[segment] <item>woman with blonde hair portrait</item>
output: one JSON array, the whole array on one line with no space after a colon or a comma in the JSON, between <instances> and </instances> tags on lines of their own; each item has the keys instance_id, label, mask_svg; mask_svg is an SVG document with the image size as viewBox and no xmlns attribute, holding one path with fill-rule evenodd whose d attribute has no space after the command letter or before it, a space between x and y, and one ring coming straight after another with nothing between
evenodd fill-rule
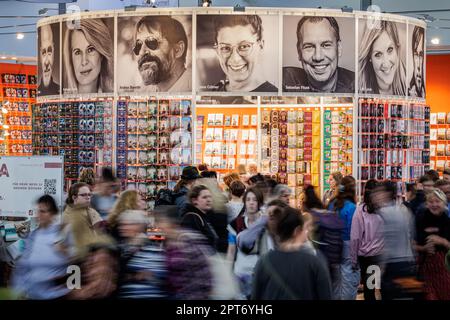
<instances>
[{"instance_id":1,"label":"woman with blonde hair portrait","mask_svg":"<svg viewBox=\"0 0 450 320\"><path fill-rule=\"evenodd\" d=\"M359 92L369 94L397 95L402 96L406 96L406 70L402 46L405 41L403 33L399 37L398 24L390 21L380 21L378 25L370 27L367 24L364 29L360 40L359 59Z\"/></svg>"},{"instance_id":2,"label":"woman with blonde hair portrait","mask_svg":"<svg viewBox=\"0 0 450 320\"><path fill-rule=\"evenodd\" d=\"M105 24L104 19L81 19L73 29L66 29L64 40L64 65L63 72L64 80L63 87L64 93L70 94L83 93L92 93L113 92L114 54L113 45L112 30Z\"/></svg>"}]
</instances>

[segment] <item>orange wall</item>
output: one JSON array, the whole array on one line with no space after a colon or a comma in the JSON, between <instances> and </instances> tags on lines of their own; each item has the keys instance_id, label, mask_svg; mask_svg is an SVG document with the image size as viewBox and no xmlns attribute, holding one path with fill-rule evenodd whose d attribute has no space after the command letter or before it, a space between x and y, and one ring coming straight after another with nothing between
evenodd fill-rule
<instances>
[{"instance_id":1,"label":"orange wall","mask_svg":"<svg viewBox=\"0 0 450 320\"><path fill-rule=\"evenodd\" d=\"M427 103L431 108L431 112L450 112L450 55L427 55L426 82L426 90L427 88L426 97Z\"/></svg>"}]
</instances>

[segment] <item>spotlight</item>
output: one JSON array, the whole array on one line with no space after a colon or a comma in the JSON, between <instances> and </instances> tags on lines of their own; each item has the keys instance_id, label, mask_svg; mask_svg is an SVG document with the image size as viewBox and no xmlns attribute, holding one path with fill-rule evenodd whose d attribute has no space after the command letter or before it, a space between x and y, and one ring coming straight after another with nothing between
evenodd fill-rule
<instances>
[{"instance_id":1,"label":"spotlight","mask_svg":"<svg viewBox=\"0 0 450 320\"><path fill-rule=\"evenodd\" d=\"M439 45L440 43L440 39L436 37L431 39L431 43L434 45Z\"/></svg>"},{"instance_id":2,"label":"spotlight","mask_svg":"<svg viewBox=\"0 0 450 320\"><path fill-rule=\"evenodd\" d=\"M39 10L38 13L40 15L44 15L48 12L48 8L43 8Z\"/></svg>"},{"instance_id":3,"label":"spotlight","mask_svg":"<svg viewBox=\"0 0 450 320\"><path fill-rule=\"evenodd\" d=\"M212 5L212 1L210 0L202 0L202 7L210 7Z\"/></svg>"},{"instance_id":4,"label":"spotlight","mask_svg":"<svg viewBox=\"0 0 450 320\"><path fill-rule=\"evenodd\" d=\"M5 129L9 129L9 126L7 125L3 125L4 130Z\"/></svg>"},{"instance_id":5,"label":"spotlight","mask_svg":"<svg viewBox=\"0 0 450 320\"><path fill-rule=\"evenodd\" d=\"M11 60L17 60L17 57L13 56L12 58L11 56Z\"/></svg>"},{"instance_id":6,"label":"spotlight","mask_svg":"<svg viewBox=\"0 0 450 320\"><path fill-rule=\"evenodd\" d=\"M5 56L1 56L1 59L6 59L8 57Z\"/></svg>"},{"instance_id":7,"label":"spotlight","mask_svg":"<svg viewBox=\"0 0 450 320\"><path fill-rule=\"evenodd\" d=\"M23 39L25 35L24 34L19 32L19 33L16 34L16 38L20 40L22 40Z\"/></svg>"}]
</instances>

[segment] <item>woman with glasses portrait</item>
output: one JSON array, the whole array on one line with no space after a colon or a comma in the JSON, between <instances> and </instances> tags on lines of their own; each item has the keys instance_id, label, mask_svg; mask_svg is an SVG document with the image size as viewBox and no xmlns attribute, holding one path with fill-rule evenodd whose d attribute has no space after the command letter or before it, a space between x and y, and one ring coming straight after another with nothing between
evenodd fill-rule
<instances>
[{"instance_id":1,"label":"woman with glasses portrait","mask_svg":"<svg viewBox=\"0 0 450 320\"><path fill-rule=\"evenodd\" d=\"M113 45L113 41L110 30L102 19L84 19L77 22L79 24L72 29L67 29L65 34L63 55L64 57L64 80L63 87L64 93L70 94L85 93L98 93L113 92L114 54Z\"/></svg>"},{"instance_id":2,"label":"woman with glasses portrait","mask_svg":"<svg viewBox=\"0 0 450 320\"><path fill-rule=\"evenodd\" d=\"M259 62L261 63L264 47L262 19L257 15L222 15L214 17L214 25L215 41L214 48L217 54L220 66L226 77L210 89L210 91L236 91L259 92L276 92L279 90L273 84L266 80L261 68L257 68Z\"/></svg>"}]
</instances>

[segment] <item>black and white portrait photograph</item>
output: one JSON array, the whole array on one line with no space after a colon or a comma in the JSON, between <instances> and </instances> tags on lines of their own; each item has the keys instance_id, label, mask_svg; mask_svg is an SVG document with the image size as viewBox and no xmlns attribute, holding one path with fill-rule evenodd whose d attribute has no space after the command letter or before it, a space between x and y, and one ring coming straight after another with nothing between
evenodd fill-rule
<instances>
[{"instance_id":1,"label":"black and white portrait photograph","mask_svg":"<svg viewBox=\"0 0 450 320\"><path fill-rule=\"evenodd\" d=\"M54 24L43 25L38 28L38 33L37 37L38 43L38 96L60 95L60 81L59 77L60 73L60 23L52 23Z\"/></svg>"},{"instance_id":2,"label":"black and white portrait photograph","mask_svg":"<svg viewBox=\"0 0 450 320\"><path fill-rule=\"evenodd\" d=\"M424 61L425 55L425 29L419 26L409 25L408 34L408 53L409 57L408 62L408 96L416 98L426 98L425 81L425 65Z\"/></svg>"},{"instance_id":3,"label":"black and white portrait photograph","mask_svg":"<svg viewBox=\"0 0 450 320\"><path fill-rule=\"evenodd\" d=\"M359 92L362 94L373 94L402 96L406 96L407 89L406 84L406 24L397 22L383 20L377 21L363 19L359 19L359 46L358 59L359 71Z\"/></svg>"},{"instance_id":4,"label":"black and white portrait photograph","mask_svg":"<svg viewBox=\"0 0 450 320\"><path fill-rule=\"evenodd\" d=\"M197 15L197 75L198 91L207 92L215 91L230 92L278 92L278 57L279 53L278 36L278 16L260 15Z\"/></svg>"},{"instance_id":5,"label":"black and white portrait photograph","mask_svg":"<svg viewBox=\"0 0 450 320\"><path fill-rule=\"evenodd\" d=\"M164 14L156 16L148 16L118 17L117 52L117 70L119 77L117 77L117 91L122 94L156 92L185 93L192 91L192 17L188 15L169 16Z\"/></svg>"},{"instance_id":6,"label":"black and white portrait photograph","mask_svg":"<svg viewBox=\"0 0 450 320\"><path fill-rule=\"evenodd\" d=\"M69 94L100 93L109 93L113 92L114 86L114 18L93 18L91 19L82 19L73 24L63 22L63 94Z\"/></svg>"},{"instance_id":7,"label":"black and white portrait photograph","mask_svg":"<svg viewBox=\"0 0 450 320\"><path fill-rule=\"evenodd\" d=\"M355 18L339 17L301 16L285 16L283 24L283 92L310 92L333 93L354 93L355 89Z\"/></svg>"}]
</instances>

